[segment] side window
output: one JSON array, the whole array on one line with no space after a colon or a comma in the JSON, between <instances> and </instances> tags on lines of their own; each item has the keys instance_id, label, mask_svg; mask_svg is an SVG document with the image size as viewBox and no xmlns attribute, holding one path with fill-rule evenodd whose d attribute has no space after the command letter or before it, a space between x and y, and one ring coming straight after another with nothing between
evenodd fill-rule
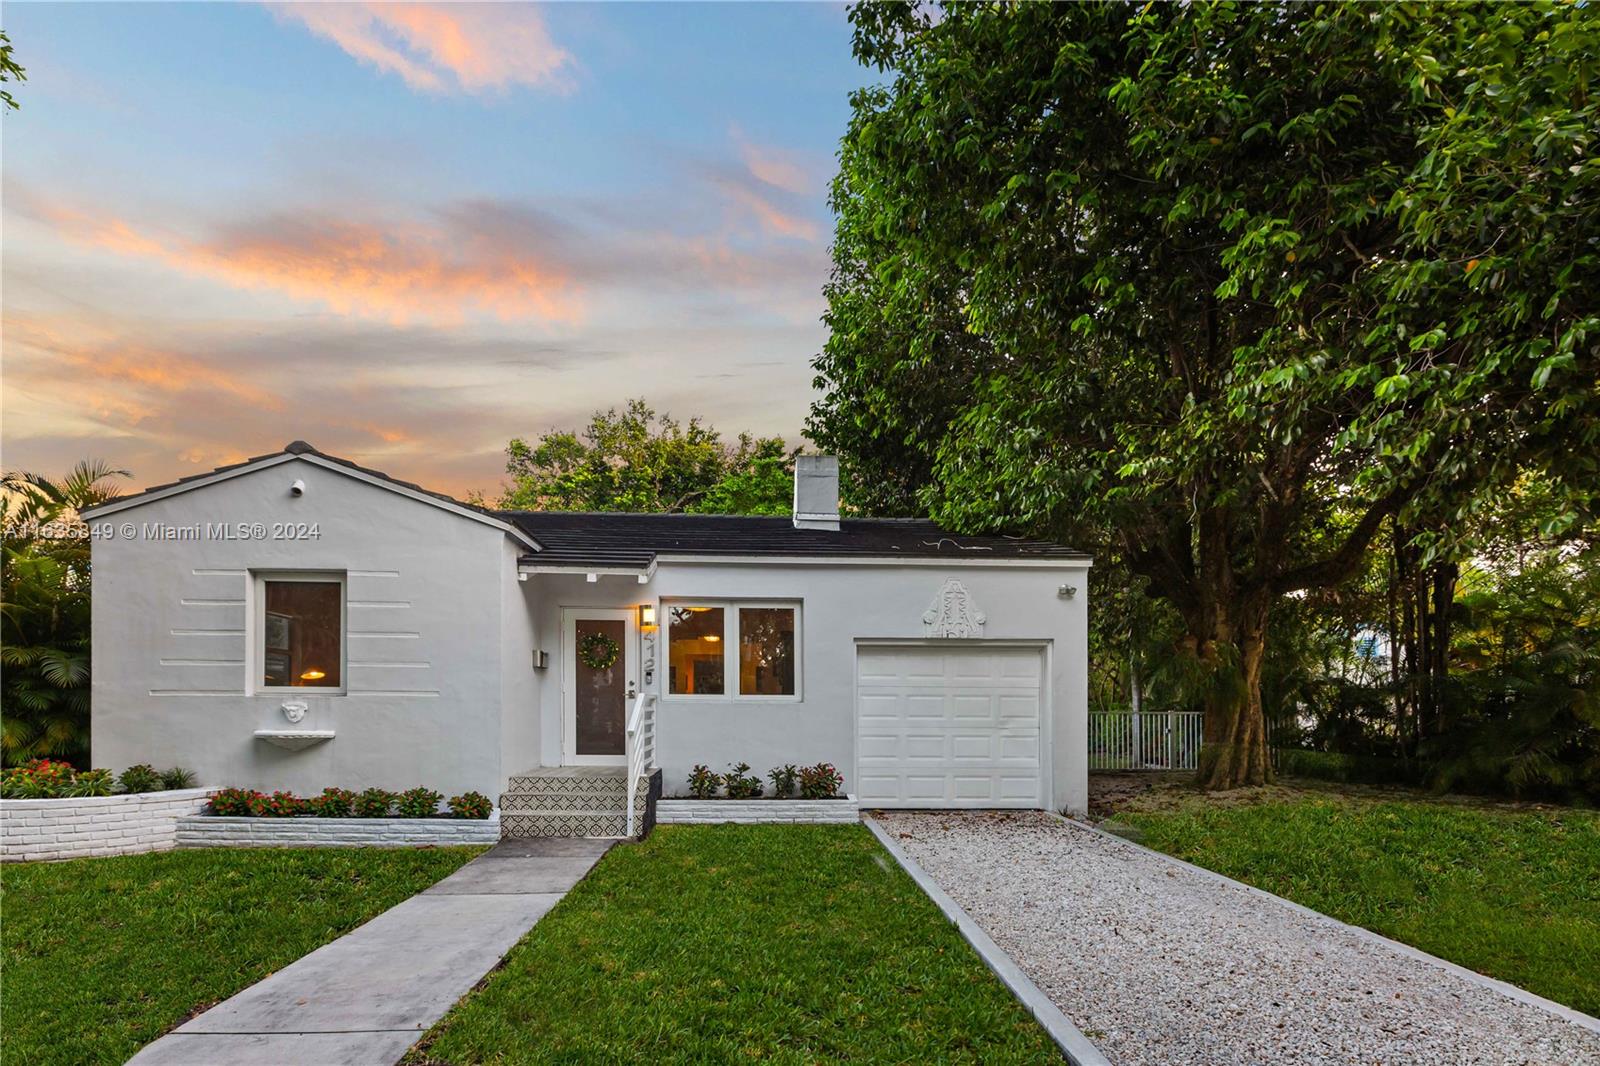
<instances>
[{"instance_id":1,"label":"side window","mask_svg":"<svg viewBox=\"0 0 1600 1066\"><path fill-rule=\"evenodd\" d=\"M262 689L340 689L343 684L344 650L344 581L337 577L325 575L274 575L260 578L258 589L261 608L257 625L258 683Z\"/></svg>"}]
</instances>

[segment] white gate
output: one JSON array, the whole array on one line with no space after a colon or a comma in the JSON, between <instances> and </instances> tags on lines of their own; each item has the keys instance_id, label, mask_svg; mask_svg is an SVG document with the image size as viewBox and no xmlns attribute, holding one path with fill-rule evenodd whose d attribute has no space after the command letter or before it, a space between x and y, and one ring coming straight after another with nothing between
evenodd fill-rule
<instances>
[{"instance_id":1,"label":"white gate","mask_svg":"<svg viewBox=\"0 0 1600 1066\"><path fill-rule=\"evenodd\" d=\"M1089 714L1088 756L1090 770L1197 770L1202 734L1202 712L1140 712L1093 712Z\"/></svg>"}]
</instances>

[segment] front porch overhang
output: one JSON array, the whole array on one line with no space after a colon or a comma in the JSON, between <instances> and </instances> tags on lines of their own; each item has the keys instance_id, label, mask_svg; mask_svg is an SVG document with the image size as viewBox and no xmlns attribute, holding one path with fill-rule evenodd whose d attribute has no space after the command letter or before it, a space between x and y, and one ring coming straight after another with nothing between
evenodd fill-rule
<instances>
[{"instance_id":1,"label":"front porch overhang","mask_svg":"<svg viewBox=\"0 0 1600 1066\"><path fill-rule=\"evenodd\" d=\"M638 584L647 584L655 576L656 564L653 558L647 566L618 566L540 563L533 561L518 562L519 580L526 580L529 574L583 575L589 582L596 582L602 577L633 577Z\"/></svg>"}]
</instances>

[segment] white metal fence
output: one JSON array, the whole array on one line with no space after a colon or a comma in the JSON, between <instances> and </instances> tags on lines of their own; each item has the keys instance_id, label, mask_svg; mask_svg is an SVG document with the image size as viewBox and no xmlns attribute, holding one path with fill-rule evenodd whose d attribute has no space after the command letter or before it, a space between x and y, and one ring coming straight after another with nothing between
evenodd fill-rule
<instances>
[{"instance_id":1,"label":"white metal fence","mask_svg":"<svg viewBox=\"0 0 1600 1066\"><path fill-rule=\"evenodd\" d=\"M1197 770L1202 736L1202 712L1136 712L1091 712L1089 716L1089 769L1095 770Z\"/></svg>"}]
</instances>

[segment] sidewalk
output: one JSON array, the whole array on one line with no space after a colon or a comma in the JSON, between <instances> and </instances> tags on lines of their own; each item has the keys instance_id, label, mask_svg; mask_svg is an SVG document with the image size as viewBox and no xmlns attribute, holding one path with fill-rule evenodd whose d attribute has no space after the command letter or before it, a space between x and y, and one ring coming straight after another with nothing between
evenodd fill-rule
<instances>
[{"instance_id":1,"label":"sidewalk","mask_svg":"<svg viewBox=\"0 0 1600 1066\"><path fill-rule=\"evenodd\" d=\"M613 842L602 840L545 838L505 841L430 888L194 1018L141 1050L129 1066L268 1066L392 1066L418 1038L500 961L504 954L590 870ZM286 907L284 921L294 921L293 911Z\"/></svg>"}]
</instances>

